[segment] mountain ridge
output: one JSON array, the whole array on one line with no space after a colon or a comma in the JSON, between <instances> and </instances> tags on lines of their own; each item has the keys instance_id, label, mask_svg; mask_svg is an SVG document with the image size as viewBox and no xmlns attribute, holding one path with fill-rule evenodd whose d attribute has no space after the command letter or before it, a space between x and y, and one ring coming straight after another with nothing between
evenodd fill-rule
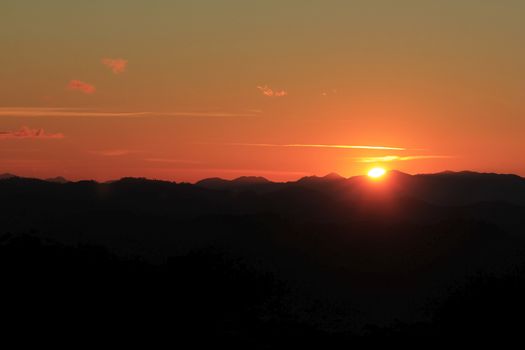
<instances>
[{"instance_id":1,"label":"mountain ridge","mask_svg":"<svg viewBox=\"0 0 525 350\"><path fill-rule=\"evenodd\" d=\"M219 177L209 177L190 183L195 185L210 180L218 180L226 182L243 183L292 183L297 182L303 179L334 180L348 180L356 178L366 178L367 176L362 174L345 177L335 172L331 172L322 176L312 175L301 177L296 180L282 181L273 181L261 176L242 176L231 179L227 179ZM506 177L525 180L525 177L516 174L508 173L483 172L467 170L455 171L447 170L434 173L420 173L410 174L394 169L387 172L386 176L394 174L399 175L413 177L442 176L467 176ZM102 181L98 181L90 179L83 179L74 181L66 179L62 176L58 176L50 178L42 178L22 176L10 173L1 173L0 180L14 177L19 178L33 179L52 182L58 180L64 180L68 182L94 181L98 183L109 183L125 179L140 179L150 181L154 181L184 183L176 181L155 179L156 178L125 176L116 180Z\"/></svg>"},{"instance_id":2,"label":"mountain ridge","mask_svg":"<svg viewBox=\"0 0 525 350\"><path fill-rule=\"evenodd\" d=\"M105 183L100 183L88 180L71 182L61 177L45 180L19 177L15 175L0 177L2 182L40 182L63 186L72 186L91 183L95 186L104 186L126 188L140 187L174 189L179 189L181 185L188 190L215 191L238 193L251 193L258 195L276 193L284 190L296 193L301 191L310 193L314 191L335 198L361 200L367 200L374 197L381 198L408 197L438 205L454 205L458 206L484 202L505 202L525 207L525 179L517 175L509 174L482 173L472 172L452 172L429 174L420 174L412 175L397 171L390 171L381 180L373 180L366 176L355 176L347 178L332 173L322 177L314 176L303 177L295 181L283 182L274 182L262 177L249 176L239 177L232 180L227 180L216 177L204 179L192 184L188 183L128 177Z\"/></svg>"}]
</instances>

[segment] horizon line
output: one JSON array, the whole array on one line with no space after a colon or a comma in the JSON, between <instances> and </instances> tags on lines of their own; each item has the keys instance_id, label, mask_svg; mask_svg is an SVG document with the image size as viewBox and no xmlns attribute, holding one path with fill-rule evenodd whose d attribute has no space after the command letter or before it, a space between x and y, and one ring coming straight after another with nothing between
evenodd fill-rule
<instances>
[{"instance_id":1,"label":"horizon line","mask_svg":"<svg viewBox=\"0 0 525 350\"><path fill-rule=\"evenodd\" d=\"M139 176L121 176L123 177L107 180L97 180L88 178L75 180L70 180L61 175L45 177L21 176L8 172L0 173L0 181L12 178L27 179L34 180L47 181L59 178L63 178L67 183L90 182L95 182L99 184L105 184L119 181L125 179L141 179L151 181L157 181L174 183L179 184L190 184L194 185L204 180L213 179L218 179L228 181L234 181L243 178L262 178L271 183L289 183L296 182L305 178L324 178L335 175L345 180L361 177L367 177L366 173L346 177L334 172L330 172L325 175L320 176L315 174L302 176L294 180L282 181L274 181L259 175L243 175L232 178L224 178L216 176L211 176L202 178L193 182L180 181L155 178L151 178ZM525 177L514 173L504 173L488 172L469 170L462 170L456 171L450 170L446 170L438 172L428 173L409 173L394 169L387 170L387 173L399 173L410 176L438 175L441 174L452 174L471 173L483 175L488 175L515 176L525 180Z\"/></svg>"}]
</instances>

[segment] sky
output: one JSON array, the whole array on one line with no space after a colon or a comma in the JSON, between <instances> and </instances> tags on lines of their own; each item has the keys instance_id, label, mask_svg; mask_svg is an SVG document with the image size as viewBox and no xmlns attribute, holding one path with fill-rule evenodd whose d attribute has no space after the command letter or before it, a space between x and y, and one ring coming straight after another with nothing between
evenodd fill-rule
<instances>
[{"instance_id":1,"label":"sky","mask_svg":"<svg viewBox=\"0 0 525 350\"><path fill-rule=\"evenodd\" d=\"M366 173L374 165L414 174L466 170L525 175L525 2L520 0L279 0L147 0L1 0L0 11L0 172L43 178L62 176L72 180L91 179L102 181L128 176L192 182L208 177L234 178L245 175L259 175L279 182L335 172L347 177Z\"/></svg>"}]
</instances>

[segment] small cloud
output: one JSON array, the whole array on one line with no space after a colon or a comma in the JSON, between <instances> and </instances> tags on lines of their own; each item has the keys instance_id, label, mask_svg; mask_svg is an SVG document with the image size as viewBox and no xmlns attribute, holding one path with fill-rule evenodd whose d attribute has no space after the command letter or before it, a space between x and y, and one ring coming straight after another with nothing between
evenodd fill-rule
<instances>
[{"instance_id":1,"label":"small cloud","mask_svg":"<svg viewBox=\"0 0 525 350\"><path fill-rule=\"evenodd\" d=\"M100 62L106 66L111 69L114 74L118 74L122 73L126 70L128 62L127 60L119 58L117 59L105 58Z\"/></svg>"},{"instance_id":2,"label":"small cloud","mask_svg":"<svg viewBox=\"0 0 525 350\"><path fill-rule=\"evenodd\" d=\"M270 97L272 97L274 94L273 90L271 89L267 86L257 86L257 88L261 91L263 95Z\"/></svg>"},{"instance_id":3,"label":"small cloud","mask_svg":"<svg viewBox=\"0 0 525 350\"><path fill-rule=\"evenodd\" d=\"M64 138L64 135L60 133L50 134L46 133L43 129L32 129L25 126L16 131L0 131L0 139L25 139L29 138L36 139L59 139Z\"/></svg>"},{"instance_id":4,"label":"small cloud","mask_svg":"<svg viewBox=\"0 0 525 350\"><path fill-rule=\"evenodd\" d=\"M266 85L263 86L257 86L257 87L261 92L264 96L271 97L280 97L287 96L288 94L285 90L275 91Z\"/></svg>"},{"instance_id":5,"label":"small cloud","mask_svg":"<svg viewBox=\"0 0 525 350\"><path fill-rule=\"evenodd\" d=\"M86 94L93 94L96 90L96 88L92 85L88 83L83 82L79 80L72 80L68 83L67 88L70 90L77 90L82 92Z\"/></svg>"},{"instance_id":6,"label":"small cloud","mask_svg":"<svg viewBox=\"0 0 525 350\"><path fill-rule=\"evenodd\" d=\"M337 94L337 90L335 89L333 89L329 91L325 91L321 92L321 96L337 95L335 94Z\"/></svg>"}]
</instances>

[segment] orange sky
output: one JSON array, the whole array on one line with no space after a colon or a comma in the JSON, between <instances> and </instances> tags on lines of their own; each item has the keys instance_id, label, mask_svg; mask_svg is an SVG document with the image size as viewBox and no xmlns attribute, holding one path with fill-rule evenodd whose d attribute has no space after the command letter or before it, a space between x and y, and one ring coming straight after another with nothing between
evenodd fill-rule
<instances>
[{"instance_id":1,"label":"orange sky","mask_svg":"<svg viewBox=\"0 0 525 350\"><path fill-rule=\"evenodd\" d=\"M232 178L244 175L260 175L275 180L291 180L307 175L337 172L345 176L358 175L377 165L412 173L464 170L525 174L525 98L525 22L525 2L512 0L482 3L472 0L418 1L414 0L320 1L278 1L250 2L237 0L147 1L114 0L79 2L61 0L27 1L4 0L0 4L0 46L0 171L26 176L106 180L127 176L141 176L179 181L192 181L213 176Z\"/></svg>"}]
</instances>

